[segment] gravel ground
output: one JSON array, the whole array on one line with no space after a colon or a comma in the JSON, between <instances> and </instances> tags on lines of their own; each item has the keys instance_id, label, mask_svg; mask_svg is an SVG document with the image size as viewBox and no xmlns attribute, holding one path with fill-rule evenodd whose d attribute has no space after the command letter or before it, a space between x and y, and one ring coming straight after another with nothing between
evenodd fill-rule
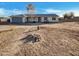
<instances>
[{"instance_id":1,"label":"gravel ground","mask_svg":"<svg viewBox=\"0 0 79 59\"><path fill-rule=\"evenodd\" d=\"M40 26L39 30L35 30L38 28L35 26L16 26L16 28L11 31L5 32L0 33L0 55L14 55L19 56L17 55L21 56L19 55L26 56L31 56L35 55L36 56L41 56L39 55L44 56L79 56L79 23L75 22L66 22L66 23L50 24L40 25ZM34 44L30 42L31 43L24 43L24 41L20 40L23 38L27 36L29 34L37 34L41 36L41 38L39 42L34 43Z\"/></svg>"}]
</instances>

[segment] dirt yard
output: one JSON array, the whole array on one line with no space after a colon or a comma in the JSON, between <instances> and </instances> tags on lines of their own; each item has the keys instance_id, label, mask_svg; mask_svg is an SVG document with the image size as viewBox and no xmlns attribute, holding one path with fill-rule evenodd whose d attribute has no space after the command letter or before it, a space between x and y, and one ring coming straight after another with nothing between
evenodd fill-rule
<instances>
[{"instance_id":1,"label":"dirt yard","mask_svg":"<svg viewBox=\"0 0 79 59\"><path fill-rule=\"evenodd\" d=\"M12 28L13 26L11 26L9 28L11 27L12 29L11 31L4 31L0 32L0 55L7 55L11 56L10 55L14 56L14 55L18 56L22 55L20 56L55 56L53 55L58 56L65 56L63 55L67 56L71 56L69 55L74 56L78 56L79 54L79 23L77 22L63 22L65 23L50 24L39 25L39 30L37 30L37 26L26 26L28 25L24 26L14 26L15 27L13 28ZM33 42L25 43L23 42L25 41L20 39L25 38L25 36L29 35L27 34L36 34L40 35L41 38L39 42L31 43ZM3 26L2 27L3 29ZM26 39L27 41L27 38Z\"/></svg>"}]
</instances>

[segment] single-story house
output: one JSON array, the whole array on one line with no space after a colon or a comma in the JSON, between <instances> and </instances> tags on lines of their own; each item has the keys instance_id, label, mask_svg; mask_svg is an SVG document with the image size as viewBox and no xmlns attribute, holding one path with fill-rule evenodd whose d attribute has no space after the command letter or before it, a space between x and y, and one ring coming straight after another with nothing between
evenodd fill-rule
<instances>
[{"instance_id":1,"label":"single-story house","mask_svg":"<svg viewBox=\"0 0 79 59\"><path fill-rule=\"evenodd\" d=\"M9 17L0 17L0 23L10 23L8 21Z\"/></svg>"},{"instance_id":2,"label":"single-story house","mask_svg":"<svg viewBox=\"0 0 79 59\"><path fill-rule=\"evenodd\" d=\"M39 23L52 22L59 22L58 15L54 14L30 14L32 15L28 14L22 14L18 15L14 15L10 16L10 23Z\"/></svg>"}]
</instances>

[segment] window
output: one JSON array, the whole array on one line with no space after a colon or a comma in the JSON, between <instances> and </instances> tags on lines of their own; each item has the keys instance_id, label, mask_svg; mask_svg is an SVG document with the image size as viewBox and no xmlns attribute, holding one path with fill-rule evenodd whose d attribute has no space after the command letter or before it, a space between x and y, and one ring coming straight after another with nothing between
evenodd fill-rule
<instances>
[{"instance_id":1,"label":"window","mask_svg":"<svg viewBox=\"0 0 79 59\"><path fill-rule=\"evenodd\" d=\"M56 18L52 17L52 20L56 20Z\"/></svg>"},{"instance_id":2,"label":"window","mask_svg":"<svg viewBox=\"0 0 79 59\"><path fill-rule=\"evenodd\" d=\"M48 18L46 17L44 17L44 22L47 23L48 22Z\"/></svg>"},{"instance_id":3,"label":"window","mask_svg":"<svg viewBox=\"0 0 79 59\"><path fill-rule=\"evenodd\" d=\"M45 18L43 19L47 21L47 17L43 17Z\"/></svg>"}]
</instances>

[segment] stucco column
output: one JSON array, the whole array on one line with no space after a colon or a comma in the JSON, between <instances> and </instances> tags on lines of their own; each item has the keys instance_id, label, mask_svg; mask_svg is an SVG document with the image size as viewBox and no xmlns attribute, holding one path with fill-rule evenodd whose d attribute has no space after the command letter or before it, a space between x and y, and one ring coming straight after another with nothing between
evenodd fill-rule
<instances>
[{"instance_id":1,"label":"stucco column","mask_svg":"<svg viewBox=\"0 0 79 59\"><path fill-rule=\"evenodd\" d=\"M50 17L50 22L53 22L56 21L51 18L53 17Z\"/></svg>"},{"instance_id":2,"label":"stucco column","mask_svg":"<svg viewBox=\"0 0 79 59\"><path fill-rule=\"evenodd\" d=\"M24 16L22 20L23 22L24 24L25 22L25 18Z\"/></svg>"},{"instance_id":3,"label":"stucco column","mask_svg":"<svg viewBox=\"0 0 79 59\"><path fill-rule=\"evenodd\" d=\"M59 22L58 16L57 18L56 16L56 21Z\"/></svg>"},{"instance_id":4,"label":"stucco column","mask_svg":"<svg viewBox=\"0 0 79 59\"><path fill-rule=\"evenodd\" d=\"M44 17L41 17L41 22L44 22Z\"/></svg>"},{"instance_id":5,"label":"stucco column","mask_svg":"<svg viewBox=\"0 0 79 59\"><path fill-rule=\"evenodd\" d=\"M12 17L10 17L10 23L12 23Z\"/></svg>"},{"instance_id":6,"label":"stucco column","mask_svg":"<svg viewBox=\"0 0 79 59\"><path fill-rule=\"evenodd\" d=\"M52 22L52 17L48 17L48 22Z\"/></svg>"}]
</instances>

